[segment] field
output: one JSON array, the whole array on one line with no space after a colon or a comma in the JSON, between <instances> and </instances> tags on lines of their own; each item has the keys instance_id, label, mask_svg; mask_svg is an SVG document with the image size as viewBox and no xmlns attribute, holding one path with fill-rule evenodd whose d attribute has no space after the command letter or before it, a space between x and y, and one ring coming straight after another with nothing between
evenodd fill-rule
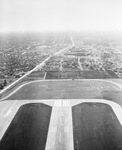
<instances>
[{"instance_id":1,"label":"field","mask_svg":"<svg viewBox=\"0 0 122 150\"><path fill-rule=\"evenodd\" d=\"M36 149L44 150L46 142L48 129L50 120L51 112L52 108L49 106L42 104L30 104L32 103L21 106L11 123L9 127L5 133L0 143L0 150L38 150Z\"/></svg>"},{"instance_id":2,"label":"field","mask_svg":"<svg viewBox=\"0 0 122 150\"><path fill-rule=\"evenodd\" d=\"M15 79L20 78L20 80L11 86L4 90L0 94L1 103L0 106L0 150L44 150L49 148L49 150L122 150L122 127L119 121L121 112L116 105L113 107L101 102L102 99L110 101L116 102L122 107L122 81L116 80L121 78L120 74L122 69L122 52L121 54L122 45L116 40L110 36L110 38L102 35L95 35L83 33L60 33L24 34L6 35L5 37L1 36L0 45L0 75L2 80L8 78ZM38 65L39 65L38 70L37 68L27 76L21 79L20 77L24 75ZM48 57L50 58L41 64L40 63ZM50 135L47 141L47 134ZM116 85L121 83L120 87ZM97 102L93 102L96 98ZM46 143L49 139L49 144ZM116 84L111 83L115 81ZM112 111L115 110L116 114ZM0 83L1 86L4 83Z\"/></svg>"},{"instance_id":3,"label":"field","mask_svg":"<svg viewBox=\"0 0 122 150\"><path fill-rule=\"evenodd\" d=\"M110 76L114 78L119 78L114 72L110 70L106 70L107 72L107 74L108 72Z\"/></svg>"},{"instance_id":4,"label":"field","mask_svg":"<svg viewBox=\"0 0 122 150\"><path fill-rule=\"evenodd\" d=\"M95 103L85 103L74 106L73 106L72 110L73 112L73 117L74 145L74 149L77 150L118 150L122 149L122 130L121 126L116 117L116 116L110 106L106 105L107 104Z\"/></svg>"},{"instance_id":5,"label":"field","mask_svg":"<svg viewBox=\"0 0 122 150\"><path fill-rule=\"evenodd\" d=\"M34 78L39 78L40 79L44 77L45 73L44 71L34 71L27 76L27 77Z\"/></svg>"},{"instance_id":6,"label":"field","mask_svg":"<svg viewBox=\"0 0 122 150\"><path fill-rule=\"evenodd\" d=\"M87 71L78 71L77 69L77 72L75 68L74 71L70 69L68 70L70 71L60 71L62 72L58 71L48 71L46 77L46 79L73 79L71 78L78 79L106 79L111 77L107 75L106 74L104 71L96 71L98 70L94 71L89 71L91 70Z\"/></svg>"},{"instance_id":7,"label":"field","mask_svg":"<svg viewBox=\"0 0 122 150\"><path fill-rule=\"evenodd\" d=\"M87 79L104 79L111 78L107 76L104 71L100 71L94 70L96 71L83 71L84 75L84 78Z\"/></svg>"},{"instance_id":8,"label":"field","mask_svg":"<svg viewBox=\"0 0 122 150\"><path fill-rule=\"evenodd\" d=\"M39 81L28 84L19 89L19 90L12 95L7 98L9 100L20 100L27 99L31 100L36 99L105 99L113 101L119 103L121 106L122 104L122 92L117 86L113 84L108 82L91 80L75 80L55 81L51 80L53 81Z\"/></svg>"},{"instance_id":9,"label":"field","mask_svg":"<svg viewBox=\"0 0 122 150\"><path fill-rule=\"evenodd\" d=\"M62 72L56 71L48 71L46 77L46 79L74 79L72 78L77 79L83 79L84 77L84 76L83 72L79 71L60 71Z\"/></svg>"}]
</instances>

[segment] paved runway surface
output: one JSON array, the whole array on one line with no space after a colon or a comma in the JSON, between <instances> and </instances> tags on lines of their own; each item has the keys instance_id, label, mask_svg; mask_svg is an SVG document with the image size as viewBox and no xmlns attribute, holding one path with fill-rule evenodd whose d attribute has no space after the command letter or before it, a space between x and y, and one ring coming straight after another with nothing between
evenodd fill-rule
<instances>
[{"instance_id":1,"label":"paved runway surface","mask_svg":"<svg viewBox=\"0 0 122 150\"><path fill-rule=\"evenodd\" d=\"M2 101L0 103L0 140L1 138L0 146L0 150L11 150L15 149L18 150L22 149L31 150L70 150L109 150L122 149L121 141L122 141L122 100L122 91L121 87L116 85L109 82L90 80L91 81L80 80L74 81L70 80L62 81L36 81L24 85Z\"/></svg>"},{"instance_id":2,"label":"paved runway surface","mask_svg":"<svg viewBox=\"0 0 122 150\"><path fill-rule=\"evenodd\" d=\"M13 100L4 101L0 102L0 140L1 138L0 146L0 150L10 150L16 148L16 150L25 149L29 150L34 149L57 150L81 150L81 147L85 149L82 150L97 150L99 146L101 150L115 150L115 148L121 149L122 133L122 127L120 123L122 124L122 119L116 119L122 116L122 111L121 107L117 104L105 100L99 99L98 100L92 99L86 99L76 100L78 99L66 100L62 99L62 100L57 99L55 100L23 100L19 101L17 100L11 101ZM88 147L89 144L91 144L91 147ZM31 146L32 142L34 144ZM114 111L116 114L115 116Z\"/></svg>"},{"instance_id":3,"label":"paved runway surface","mask_svg":"<svg viewBox=\"0 0 122 150\"><path fill-rule=\"evenodd\" d=\"M122 150L122 108L121 110L122 102L122 88L120 88L114 84L102 81L78 81L39 81L24 85L23 87L14 92L10 88L8 92L13 92L12 94L0 102L0 150ZM54 56L58 55L62 52L66 51L75 46L73 39L70 35L70 37L72 44L71 46L65 48L54 54ZM25 75L22 78L34 71L38 68L42 68L47 60L53 56L47 57L47 59ZM107 102L101 99L106 99L111 101L111 103ZM1 98L3 98L5 94L1 94ZM117 105L112 102L114 102L118 103L120 106ZM18 86L14 88L17 90ZM6 95L9 94L5 92Z\"/></svg>"},{"instance_id":4,"label":"paved runway surface","mask_svg":"<svg viewBox=\"0 0 122 150\"><path fill-rule=\"evenodd\" d=\"M48 135L47 141L46 148L45 150L74 150L73 136L72 123L72 115L71 109L70 100L62 101L64 100L58 100L54 102L54 106L52 112L50 125Z\"/></svg>"}]
</instances>

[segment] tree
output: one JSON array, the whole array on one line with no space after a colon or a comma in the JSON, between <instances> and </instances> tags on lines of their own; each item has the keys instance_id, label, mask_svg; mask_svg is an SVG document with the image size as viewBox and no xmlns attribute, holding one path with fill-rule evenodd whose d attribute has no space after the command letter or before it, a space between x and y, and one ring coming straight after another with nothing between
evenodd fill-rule
<instances>
[{"instance_id":1,"label":"tree","mask_svg":"<svg viewBox=\"0 0 122 150\"><path fill-rule=\"evenodd\" d=\"M6 60L6 68L7 74L12 76L12 74L13 76L16 71L16 69L20 67L20 61L18 57L14 55L9 55L7 59Z\"/></svg>"}]
</instances>

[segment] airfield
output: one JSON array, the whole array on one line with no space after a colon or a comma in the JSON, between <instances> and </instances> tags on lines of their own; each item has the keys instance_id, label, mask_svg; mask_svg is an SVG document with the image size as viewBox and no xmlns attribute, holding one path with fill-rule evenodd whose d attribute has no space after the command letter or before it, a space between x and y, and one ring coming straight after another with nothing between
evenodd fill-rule
<instances>
[{"instance_id":1,"label":"airfield","mask_svg":"<svg viewBox=\"0 0 122 150\"><path fill-rule=\"evenodd\" d=\"M3 99L6 100L24 100L28 99L31 100L36 99L34 100L49 99L105 99L113 101L119 103L121 106L122 104L121 100L118 100L121 98L122 94L120 87L119 87L116 82L114 85L114 82L107 80L72 80L68 79L70 80L40 80L32 81L24 84L17 88L13 88L16 90L12 90L12 92L7 96L6 94L6 98Z\"/></svg>"},{"instance_id":2,"label":"airfield","mask_svg":"<svg viewBox=\"0 0 122 150\"><path fill-rule=\"evenodd\" d=\"M121 110L122 103L121 99L122 93L121 85L116 82L111 80L90 80L76 79L74 80L70 79L68 80L39 80L29 81L19 85L15 86L6 92L3 96L0 103L0 132L0 140L1 138L0 147L1 150L18 149L16 150L24 149L28 149L32 150L36 149L55 150L81 150L79 149L88 150L113 150L122 148L122 118L122 108Z\"/></svg>"},{"instance_id":3,"label":"airfield","mask_svg":"<svg viewBox=\"0 0 122 150\"><path fill-rule=\"evenodd\" d=\"M122 150L122 79L112 71L101 68L97 68L97 65L93 65L95 70L87 70L84 62L84 71L81 65L78 58L69 58L59 55L70 49L74 48L75 44L71 36L70 38L73 44L46 58L44 61L29 72L8 86L0 92L0 150Z\"/></svg>"}]
</instances>

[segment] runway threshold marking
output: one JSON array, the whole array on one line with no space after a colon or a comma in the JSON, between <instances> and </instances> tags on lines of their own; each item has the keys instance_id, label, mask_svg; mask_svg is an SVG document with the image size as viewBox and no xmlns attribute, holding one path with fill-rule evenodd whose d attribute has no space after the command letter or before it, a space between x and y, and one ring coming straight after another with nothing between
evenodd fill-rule
<instances>
[{"instance_id":1,"label":"runway threshold marking","mask_svg":"<svg viewBox=\"0 0 122 150\"><path fill-rule=\"evenodd\" d=\"M48 133L46 146L45 150L72 150L74 149L73 136L72 119L72 113L71 109L70 100L55 100L53 109L52 110L51 120L50 123Z\"/></svg>"}]
</instances>

